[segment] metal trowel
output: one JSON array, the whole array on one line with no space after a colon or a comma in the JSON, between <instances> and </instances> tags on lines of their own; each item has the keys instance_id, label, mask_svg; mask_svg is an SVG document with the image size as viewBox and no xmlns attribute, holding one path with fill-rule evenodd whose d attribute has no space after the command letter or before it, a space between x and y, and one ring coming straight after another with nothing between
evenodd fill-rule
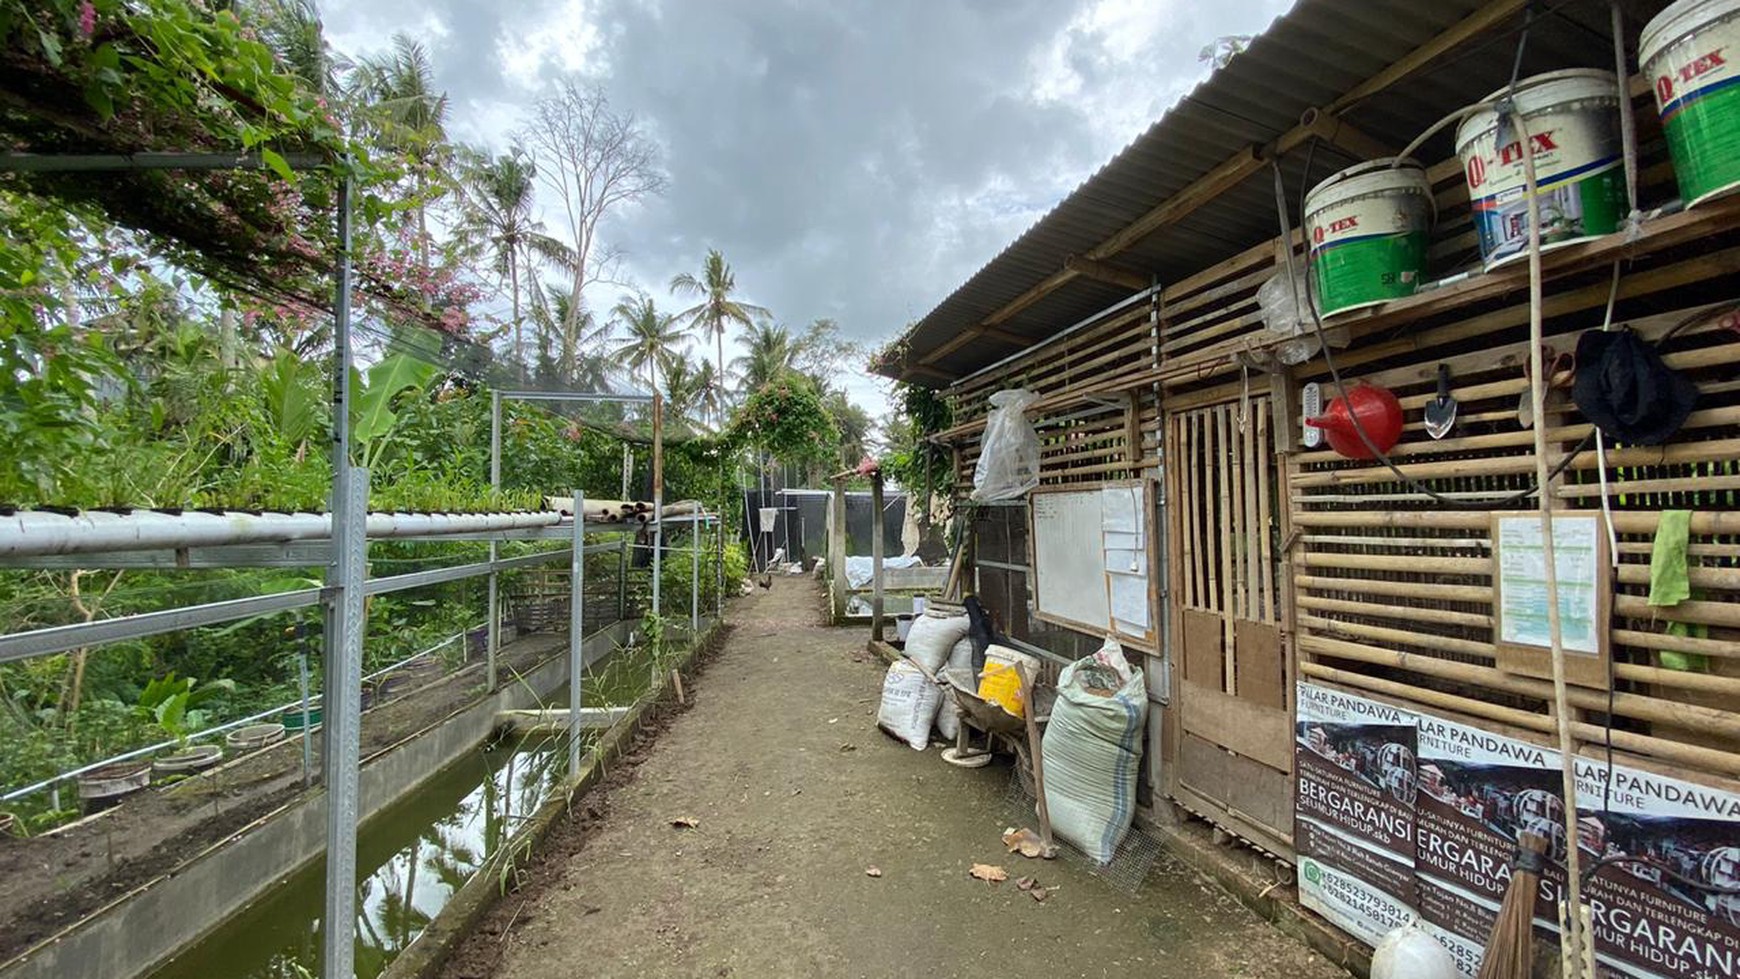
<instances>
[{"instance_id":1,"label":"metal trowel","mask_svg":"<svg viewBox=\"0 0 1740 979\"><path fill-rule=\"evenodd\" d=\"M1458 403L1450 394L1450 372L1447 364L1442 363L1438 364L1436 397L1427 403L1424 410L1424 421L1427 434L1434 440L1442 439L1452 428L1457 417Z\"/></svg>"}]
</instances>

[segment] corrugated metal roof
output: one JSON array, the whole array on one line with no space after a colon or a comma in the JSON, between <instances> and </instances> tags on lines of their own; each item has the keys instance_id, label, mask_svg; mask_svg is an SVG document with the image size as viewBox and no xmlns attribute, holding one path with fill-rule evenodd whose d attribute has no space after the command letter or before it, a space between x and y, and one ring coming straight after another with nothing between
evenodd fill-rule
<instances>
[{"instance_id":1,"label":"corrugated metal roof","mask_svg":"<svg viewBox=\"0 0 1740 979\"><path fill-rule=\"evenodd\" d=\"M905 364L914 364L1062 268L1067 258L1087 253L1246 147L1267 144L1295 127L1307 109L1324 106L1486 5L1482 0L1360 0L1302 0L1228 64L1209 78L924 317L909 333ZM1478 36L1395 85L1348 108L1339 117L1366 134L1398 149L1442 116L1499 88L1510 78L1519 19ZM1173 282L1278 234L1271 174L1262 171L1110 259L1114 265ZM1612 67L1607 4L1589 0L1560 0L1538 11L1521 66L1524 76L1565 67ZM998 325L1003 330L1041 340L1128 295L1131 290L1079 276ZM1306 151L1296 150L1281 161L1289 194L1358 160L1321 142L1310 152L1310 173L1305 172ZM1012 353L1014 346L988 338L969 343L938 359L933 366L958 378ZM1666 2L1625 2L1631 38ZM1451 155L1450 135L1440 133L1421 154L1434 160ZM901 363L881 368L897 376ZM917 383L937 380L914 374Z\"/></svg>"}]
</instances>

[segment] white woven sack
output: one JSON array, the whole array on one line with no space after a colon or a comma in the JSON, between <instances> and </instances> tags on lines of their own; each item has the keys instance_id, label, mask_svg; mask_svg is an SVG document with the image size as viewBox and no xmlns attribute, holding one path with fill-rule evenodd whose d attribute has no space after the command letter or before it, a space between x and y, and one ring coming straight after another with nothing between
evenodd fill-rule
<instances>
[{"instance_id":1,"label":"white woven sack","mask_svg":"<svg viewBox=\"0 0 1740 979\"><path fill-rule=\"evenodd\" d=\"M949 657L954 646L967 635L970 623L966 614L946 616L927 611L915 618L909 630L904 654L933 674L940 670Z\"/></svg>"},{"instance_id":2,"label":"white woven sack","mask_svg":"<svg viewBox=\"0 0 1740 979\"><path fill-rule=\"evenodd\" d=\"M1138 669L1111 697L1090 693L1074 681L1079 667L1094 660L1090 657L1067 666L1060 676L1058 694L1041 745L1047 808L1054 833L1102 865L1111 861L1133 818L1147 700L1143 672Z\"/></svg>"},{"instance_id":3,"label":"white woven sack","mask_svg":"<svg viewBox=\"0 0 1740 979\"><path fill-rule=\"evenodd\" d=\"M890 665L885 677L877 723L880 728L917 750L923 750L928 745L930 732L942 702L942 692L930 678L912 662L902 659Z\"/></svg>"}]
</instances>

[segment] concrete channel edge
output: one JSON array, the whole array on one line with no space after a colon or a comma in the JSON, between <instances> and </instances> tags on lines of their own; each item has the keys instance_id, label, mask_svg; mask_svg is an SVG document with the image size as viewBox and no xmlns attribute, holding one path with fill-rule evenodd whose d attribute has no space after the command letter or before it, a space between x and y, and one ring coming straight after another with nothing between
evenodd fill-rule
<instances>
[{"instance_id":1,"label":"concrete channel edge","mask_svg":"<svg viewBox=\"0 0 1740 979\"><path fill-rule=\"evenodd\" d=\"M435 979L459 943L474 931L488 911L505 896L500 879L505 867L530 855L585 794L605 775L609 766L626 752L650 716L651 709L675 697L675 688L668 674L651 696L644 698L604 735L583 764L579 775L528 819L509 846L483 865L458 889L417 938L390 963L380 979ZM683 656L676 669L687 677L700 653L717 645L730 627L715 621Z\"/></svg>"}]
</instances>

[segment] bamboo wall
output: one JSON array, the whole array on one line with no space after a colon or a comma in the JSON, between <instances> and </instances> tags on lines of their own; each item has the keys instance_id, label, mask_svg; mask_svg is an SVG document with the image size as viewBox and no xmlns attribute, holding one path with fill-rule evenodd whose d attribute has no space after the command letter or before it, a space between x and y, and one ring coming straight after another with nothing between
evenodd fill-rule
<instances>
[{"instance_id":1,"label":"bamboo wall","mask_svg":"<svg viewBox=\"0 0 1740 979\"><path fill-rule=\"evenodd\" d=\"M1124 311L950 389L959 423L944 436L956 447L962 486L970 486L988 394L1017 385L1040 391L1045 483L1091 482L1125 476L1135 454L1145 470L1160 459L1160 417L1271 395L1278 456L1274 516L1247 531L1270 538L1261 560L1271 562L1294 675L1542 734L1551 732L1550 683L1498 670L1493 649L1491 521L1494 510L1532 511L1533 498L1470 509L1448 508L1413 491L1380 465L1297 448L1297 388L1304 381L1323 382L1325 402L1335 394L1321 357L1277 374L1241 367L1239 354L1261 347L1254 291L1278 269L1283 246L1277 237L1163 289L1154 321L1147 306ZM1546 334L1556 350L1574 349L1577 334L1599 326L1619 266L1614 321L1631 324L1699 384L1699 407L1682 432L1663 447L1608 446L1606 476L1619 544L1611 632L1614 658L1611 737L1614 749L1671 763L1679 772L1740 776L1740 370L1740 286L1740 203L1729 199L1683 213L1648 217L1635 237L1619 234L1553 250L1544 257ZM1384 384L1400 396L1408 422L1395 461L1435 490L1471 500L1526 488L1533 482L1532 434L1516 421L1517 399L1526 391L1527 269L1521 264L1481 273L1460 166L1449 158L1429 167L1439 208L1428 278L1472 273L1428 292L1334 319L1352 341L1335 358L1345 378ZM1666 610L1647 606L1649 554L1661 510L1693 509L1691 554L1694 600ZM1639 200L1644 211L1675 195L1654 113L1635 78L1640 136ZM1592 448L1577 454L1551 488L1556 508L1576 512L1600 508L1600 470ZM1461 416L1448 439L1430 441L1420 420L1440 362L1450 365ZM1573 688L1578 737L1600 744L1608 737L1609 691ZM1555 464L1591 430L1561 393L1546 417ZM1190 473L1168 481L1171 510L1197 513ZM1662 652L1699 656L1695 669L1668 669ZM1195 554L1222 548L1186 526ZM1118 400L1135 396L1134 428ZM1670 623L1683 623L1690 635L1668 636Z\"/></svg>"}]
</instances>

